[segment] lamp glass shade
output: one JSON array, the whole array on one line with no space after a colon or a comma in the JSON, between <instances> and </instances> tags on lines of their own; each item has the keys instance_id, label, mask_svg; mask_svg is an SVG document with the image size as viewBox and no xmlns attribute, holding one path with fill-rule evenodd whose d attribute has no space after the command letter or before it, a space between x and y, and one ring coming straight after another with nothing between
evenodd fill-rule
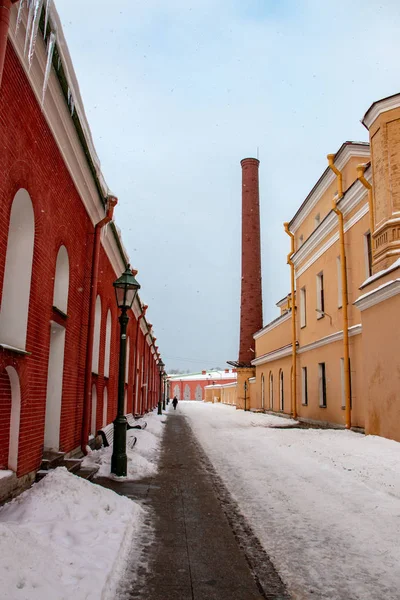
<instances>
[{"instance_id":1,"label":"lamp glass shade","mask_svg":"<svg viewBox=\"0 0 400 600\"><path fill-rule=\"evenodd\" d=\"M162 360L160 358L160 362L159 360L158 367L161 374L163 371L164 366L165 366Z\"/></svg>"},{"instance_id":2,"label":"lamp glass shade","mask_svg":"<svg viewBox=\"0 0 400 600\"><path fill-rule=\"evenodd\" d=\"M127 309L131 308L137 293L140 288L140 285L135 278L131 270L129 264L126 270L113 284L115 289L116 297L117 304L120 309Z\"/></svg>"}]
</instances>

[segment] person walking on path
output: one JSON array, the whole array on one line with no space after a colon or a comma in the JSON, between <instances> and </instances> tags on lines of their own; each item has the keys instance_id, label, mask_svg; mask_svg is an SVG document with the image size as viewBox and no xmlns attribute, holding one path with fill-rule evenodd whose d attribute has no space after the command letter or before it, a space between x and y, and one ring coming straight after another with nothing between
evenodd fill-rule
<instances>
[{"instance_id":1,"label":"person walking on path","mask_svg":"<svg viewBox=\"0 0 400 600\"><path fill-rule=\"evenodd\" d=\"M178 401L177 396L175 395L172 402L174 409L175 411L178 403Z\"/></svg>"}]
</instances>

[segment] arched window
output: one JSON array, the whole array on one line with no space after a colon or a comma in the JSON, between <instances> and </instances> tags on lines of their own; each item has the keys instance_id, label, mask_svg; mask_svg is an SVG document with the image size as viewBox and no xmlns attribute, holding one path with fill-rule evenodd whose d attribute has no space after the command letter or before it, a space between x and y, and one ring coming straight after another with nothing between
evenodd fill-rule
<instances>
[{"instance_id":1,"label":"arched window","mask_svg":"<svg viewBox=\"0 0 400 600\"><path fill-rule=\"evenodd\" d=\"M184 394L184 400L190 400L191 398L190 386L187 384L185 385Z\"/></svg>"},{"instance_id":2,"label":"arched window","mask_svg":"<svg viewBox=\"0 0 400 600\"><path fill-rule=\"evenodd\" d=\"M107 313L106 326L105 350L104 365L104 376L109 378L110 364L110 355L111 341L112 323L111 310L109 309Z\"/></svg>"},{"instance_id":3,"label":"arched window","mask_svg":"<svg viewBox=\"0 0 400 600\"><path fill-rule=\"evenodd\" d=\"M95 317L94 330L93 345L92 368L92 372L98 374L99 366L99 352L100 340L101 318L101 299L99 294L96 299L95 310Z\"/></svg>"},{"instance_id":4,"label":"arched window","mask_svg":"<svg viewBox=\"0 0 400 600\"><path fill-rule=\"evenodd\" d=\"M195 396L195 398L197 401L201 401L202 399L202 388L200 384L199 383L196 387Z\"/></svg>"},{"instance_id":5,"label":"arched window","mask_svg":"<svg viewBox=\"0 0 400 600\"><path fill-rule=\"evenodd\" d=\"M269 377L269 407L272 411L273 409L273 376L272 372L270 372Z\"/></svg>"},{"instance_id":6,"label":"arched window","mask_svg":"<svg viewBox=\"0 0 400 600\"><path fill-rule=\"evenodd\" d=\"M265 397L264 399L265 391L264 379L264 375L262 372L261 379L261 405L262 409L264 409L265 401L264 403Z\"/></svg>"},{"instance_id":7,"label":"arched window","mask_svg":"<svg viewBox=\"0 0 400 600\"><path fill-rule=\"evenodd\" d=\"M12 204L9 227L1 308L0 313L0 343L25 350L26 342L33 256L34 238L34 215L32 203L28 192L24 189L20 189L15 196Z\"/></svg>"},{"instance_id":8,"label":"arched window","mask_svg":"<svg viewBox=\"0 0 400 600\"><path fill-rule=\"evenodd\" d=\"M179 401L180 399L180 388L178 384L177 383L174 387L174 391L173 392L174 396L176 396Z\"/></svg>"},{"instance_id":9,"label":"arched window","mask_svg":"<svg viewBox=\"0 0 400 600\"><path fill-rule=\"evenodd\" d=\"M281 369L279 373L279 392L280 410L283 411L284 409L284 379L283 370Z\"/></svg>"},{"instance_id":10,"label":"arched window","mask_svg":"<svg viewBox=\"0 0 400 600\"><path fill-rule=\"evenodd\" d=\"M65 246L61 246L58 252L56 266L54 286L53 305L67 315L69 283L69 263L68 254Z\"/></svg>"},{"instance_id":11,"label":"arched window","mask_svg":"<svg viewBox=\"0 0 400 600\"><path fill-rule=\"evenodd\" d=\"M16 370L13 367L9 366L5 368L9 377L11 389L11 413L10 418L9 441L8 468L16 472L18 464L18 451L19 437L20 421L21 399L19 378Z\"/></svg>"},{"instance_id":12,"label":"arched window","mask_svg":"<svg viewBox=\"0 0 400 600\"><path fill-rule=\"evenodd\" d=\"M96 387L94 384L92 387L92 402L91 423L91 433L94 437L96 434L96 428L97 406L97 392Z\"/></svg>"},{"instance_id":13,"label":"arched window","mask_svg":"<svg viewBox=\"0 0 400 600\"><path fill-rule=\"evenodd\" d=\"M129 381L129 375L130 347L130 338L128 335L126 343L126 356L125 375L125 383L128 383Z\"/></svg>"},{"instance_id":14,"label":"arched window","mask_svg":"<svg viewBox=\"0 0 400 600\"><path fill-rule=\"evenodd\" d=\"M108 399L108 392L106 387L105 386L103 393L103 428L106 424L107 426L107 419Z\"/></svg>"}]
</instances>

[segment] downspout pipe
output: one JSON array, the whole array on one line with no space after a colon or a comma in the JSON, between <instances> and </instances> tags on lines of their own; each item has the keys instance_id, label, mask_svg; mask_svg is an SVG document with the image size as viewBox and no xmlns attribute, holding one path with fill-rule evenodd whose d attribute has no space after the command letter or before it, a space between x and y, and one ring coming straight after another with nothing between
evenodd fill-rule
<instances>
[{"instance_id":1,"label":"downspout pipe","mask_svg":"<svg viewBox=\"0 0 400 600\"><path fill-rule=\"evenodd\" d=\"M140 322L145 316L146 312L148 308L148 305L142 305L142 311L138 318L137 323L136 333L135 348L135 388L134 407L134 411L137 412L139 407L138 406L138 390L139 386L138 373L138 354L139 356L138 342L140 326Z\"/></svg>"},{"instance_id":2,"label":"downspout pipe","mask_svg":"<svg viewBox=\"0 0 400 600\"><path fill-rule=\"evenodd\" d=\"M98 279L100 248L100 239L102 228L112 220L114 209L118 201L116 197L112 196L108 196L107 201L107 209L106 216L96 224L94 232L94 238L91 275L90 290L88 325L88 331L86 351L85 376L84 385L83 412L81 436L81 450L86 456L87 452L86 448L89 436L90 410L92 384L92 370L93 348L95 313Z\"/></svg>"},{"instance_id":3,"label":"downspout pipe","mask_svg":"<svg viewBox=\"0 0 400 600\"><path fill-rule=\"evenodd\" d=\"M2 78L4 67L7 44L8 35L10 18L10 13L12 5L17 3L20 0L0 0L0 88L1 86Z\"/></svg>"},{"instance_id":4,"label":"downspout pipe","mask_svg":"<svg viewBox=\"0 0 400 600\"><path fill-rule=\"evenodd\" d=\"M371 239L371 245L373 245L373 240L372 236L374 231L374 210L373 195L372 186L370 182L365 178L365 171L368 165L366 164L359 164L357 167L357 175L358 179L364 186L368 191L369 216L369 220Z\"/></svg>"},{"instance_id":5,"label":"downspout pipe","mask_svg":"<svg viewBox=\"0 0 400 600\"><path fill-rule=\"evenodd\" d=\"M294 234L289 229L289 223L285 221L284 226L285 232L291 237L291 250L287 257L287 262L290 266L291 274L291 300L292 322L292 374L293 378L292 383L292 396L291 400L292 404L292 415L295 420L297 417L297 408L296 404L297 394L297 371L296 348L296 311L295 288L295 277L294 264L292 258L294 254Z\"/></svg>"},{"instance_id":6,"label":"downspout pipe","mask_svg":"<svg viewBox=\"0 0 400 600\"><path fill-rule=\"evenodd\" d=\"M329 168L334 172L337 177L338 183L338 191L333 199L332 210L338 215L340 253L341 267L342 297L343 342L344 366L345 400L345 425L346 429L351 429L351 408L350 385L349 345L348 322L348 300L347 277L344 229L344 220L342 211L336 206L343 196L342 178L342 174L334 164L335 154L330 154L327 156Z\"/></svg>"}]
</instances>

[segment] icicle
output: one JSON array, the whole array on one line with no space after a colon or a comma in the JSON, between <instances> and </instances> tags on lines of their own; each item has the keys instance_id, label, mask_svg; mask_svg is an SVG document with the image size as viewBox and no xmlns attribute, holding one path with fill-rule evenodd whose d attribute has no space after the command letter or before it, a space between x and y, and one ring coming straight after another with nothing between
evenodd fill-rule
<instances>
[{"instance_id":1,"label":"icicle","mask_svg":"<svg viewBox=\"0 0 400 600\"><path fill-rule=\"evenodd\" d=\"M53 32L51 32L47 48L47 59L44 80L42 94L42 106L43 106L49 78L51 70L52 62L56 39L56 34Z\"/></svg>"},{"instance_id":2,"label":"icicle","mask_svg":"<svg viewBox=\"0 0 400 600\"><path fill-rule=\"evenodd\" d=\"M70 111L71 117L73 116L75 108L75 106L73 98L71 96Z\"/></svg>"},{"instance_id":3,"label":"icicle","mask_svg":"<svg viewBox=\"0 0 400 600\"><path fill-rule=\"evenodd\" d=\"M28 0L27 4L28 12L28 16L26 30L25 38L24 53L25 57L28 48L33 18L34 13L32 4L32 0Z\"/></svg>"},{"instance_id":4,"label":"icicle","mask_svg":"<svg viewBox=\"0 0 400 600\"><path fill-rule=\"evenodd\" d=\"M70 106L70 102L72 97L72 94L70 88L68 88L68 106Z\"/></svg>"},{"instance_id":5,"label":"icicle","mask_svg":"<svg viewBox=\"0 0 400 600\"><path fill-rule=\"evenodd\" d=\"M43 2L43 0L33 0L30 10L32 10L33 14L32 24L31 28L30 37L30 41L28 54L28 58L29 68L31 67L35 50L35 48L39 23Z\"/></svg>"},{"instance_id":6,"label":"icicle","mask_svg":"<svg viewBox=\"0 0 400 600\"><path fill-rule=\"evenodd\" d=\"M17 18L16 27L15 33L17 34L22 18L22 14L25 3L25 0L20 0Z\"/></svg>"},{"instance_id":7,"label":"icicle","mask_svg":"<svg viewBox=\"0 0 400 600\"><path fill-rule=\"evenodd\" d=\"M58 54L57 69L60 70L61 64L61 58Z\"/></svg>"},{"instance_id":8,"label":"icicle","mask_svg":"<svg viewBox=\"0 0 400 600\"><path fill-rule=\"evenodd\" d=\"M46 36L48 23L50 11L50 7L52 2L52 0L46 0L45 16L44 35L44 39L46 39Z\"/></svg>"}]
</instances>

